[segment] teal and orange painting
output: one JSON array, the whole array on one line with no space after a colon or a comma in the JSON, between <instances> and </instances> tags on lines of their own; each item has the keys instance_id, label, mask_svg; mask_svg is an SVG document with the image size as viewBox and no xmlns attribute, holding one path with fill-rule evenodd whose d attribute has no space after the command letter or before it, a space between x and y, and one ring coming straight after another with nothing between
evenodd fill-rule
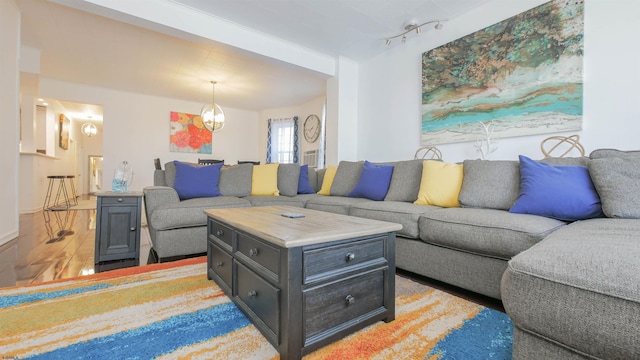
<instances>
[{"instance_id":1,"label":"teal and orange painting","mask_svg":"<svg viewBox=\"0 0 640 360\"><path fill-rule=\"evenodd\" d=\"M530 10L424 53L422 59L422 102L421 145L430 145L478 140L485 136L482 124L492 124L494 138L500 138L580 130L582 126L583 100L583 72L584 0L553 0Z\"/></svg>"}]
</instances>

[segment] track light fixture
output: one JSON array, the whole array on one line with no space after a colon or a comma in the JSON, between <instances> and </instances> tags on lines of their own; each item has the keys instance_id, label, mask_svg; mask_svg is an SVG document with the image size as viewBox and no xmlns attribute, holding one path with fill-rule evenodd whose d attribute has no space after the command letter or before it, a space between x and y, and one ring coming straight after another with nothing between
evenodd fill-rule
<instances>
[{"instance_id":1,"label":"track light fixture","mask_svg":"<svg viewBox=\"0 0 640 360\"><path fill-rule=\"evenodd\" d=\"M435 24L434 27L437 30L441 30L443 27L443 22L448 20L436 20L430 21L420 24L412 20L410 20L404 23L404 31L399 34L384 39L386 46L391 45L393 39L400 38L402 43L406 43L406 35L411 32L415 31L417 35L421 33L421 28L428 25Z\"/></svg>"}]
</instances>

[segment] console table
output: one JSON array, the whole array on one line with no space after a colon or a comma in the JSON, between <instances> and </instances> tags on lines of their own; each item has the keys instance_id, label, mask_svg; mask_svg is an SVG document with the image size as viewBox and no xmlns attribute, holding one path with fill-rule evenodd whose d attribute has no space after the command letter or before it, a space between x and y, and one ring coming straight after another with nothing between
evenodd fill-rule
<instances>
[{"instance_id":1,"label":"console table","mask_svg":"<svg viewBox=\"0 0 640 360\"><path fill-rule=\"evenodd\" d=\"M278 351L283 359L300 359L306 354L380 320L387 322L395 319L395 232L403 227L398 224L287 206L261 207L207 210L208 222L208 278L215 280L222 290L231 298ZM288 212L304 216L299 218L282 217Z\"/></svg>"},{"instance_id":2,"label":"console table","mask_svg":"<svg viewBox=\"0 0 640 360\"><path fill-rule=\"evenodd\" d=\"M133 266L139 265L141 213L143 192L107 192L97 192L97 207L95 241L95 252L94 259L96 272L122 267L128 264L114 264L113 261L128 261Z\"/></svg>"}]
</instances>

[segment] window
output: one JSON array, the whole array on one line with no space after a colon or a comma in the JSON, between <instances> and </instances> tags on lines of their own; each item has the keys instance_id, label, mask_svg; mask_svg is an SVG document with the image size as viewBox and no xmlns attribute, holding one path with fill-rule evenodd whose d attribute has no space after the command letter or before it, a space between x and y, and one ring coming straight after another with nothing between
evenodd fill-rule
<instances>
[{"instance_id":1,"label":"window","mask_svg":"<svg viewBox=\"0 0 640 360\"><path fill-rule=\"evenodd\" d=\"M268 119L268 126L267 163L298 163L298 118L297 116L293 118L283 119Z\"/></svg>"}]
</instances>

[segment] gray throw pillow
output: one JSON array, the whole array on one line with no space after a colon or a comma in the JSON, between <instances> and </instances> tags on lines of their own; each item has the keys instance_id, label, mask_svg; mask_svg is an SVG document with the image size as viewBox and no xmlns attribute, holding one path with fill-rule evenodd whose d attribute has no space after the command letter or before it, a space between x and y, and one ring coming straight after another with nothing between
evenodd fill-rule
<instances>
[{"instance_id":1,"label":"gray throw pillow","mask_svg":"<svg viewBox=\"0 0 640 360\"><path fill-rule=\"evenodd\" d=\"M220 172L219 189L220 193L224 196L231 196L242 197L251 195L252 185L253 164L240 164L242 165L227 166L223 167Z\"/></svg>"},{"instance_id":2,"label":"gray throw pillow","mask_svg":"<svg viewBox=\"0 0 640 360\"><path fill-rule=\"evenodd\" d=\"M384 200L387 201L413 202L417 200L422 175L423 161L421 158L416 160L411 160L383 163L380 164L395 166L393 172L388 192Z\"/></svg>"},{"instance_id":3,"label":"gray throw pillow","mask_svg":"<svg viewBox=\"0 0 640 360\"><path fill-rule=\"evenodd\" d=\"M361 174L364 165L363 161L358 162L344 161L340 161L339 165L330 190L330 194L333 196L347 196L349 193L357 183Z\"/></svg>"},{"instance_id":4,"label":"gray throw pillow","mask_svg":"<svg viewBox=\"0 0 640 360\"><path fill-rule=\"evenodd\" d=\"M607 217L616 218L625 218L640 219L640 157L630 158L609 157L607 158L599 158L591 160L589 167L589 173L596 189L600 197L603 212Z\"/></svg>"},{"instance_id":5,"label":"gray throw pillow","mask_svg":"<svg viewBox=\"0 0 640 360\"><path fill-rule=\"evenodd\" d=\"M278 168L277 177L278 175L277 181L278 189L281 196L288 196L292 197L297 195L298 188L298 184L300 173L300 164L279 164Z\"/></svg>"},{"instance_id":6,"label":"gray throw pillow","mask_svg":"<svg viewBox=\"0 0 640 360\"><path fill-rule=\"evenodd\" d=\"M485 208L505 210L509 210L518 198L520 185L519 161L477 160L465 160L463 163L463 179L458 201L462 207Z\"/></svg>"},{"instance_id":7,"label":"gray throw pillow","mask_svg":"<svg viewBox=\"0 0 640 360\"><path fill-rule=\"evenodd\" d=\"M630 151L624 151L613 149L597 149L592 151L589 157L592 159L596 159L613 157L626 158L640 158L640 150Z\"/></svg>"},{"instance_id":8,"label":"gray throw pillow","mask_svg":"<svg viewBox=\"0 0 640 360\"><path fill-rule=\"evenodd\" d=\"M320 190L318 183L318 176L317 172L315 168L308 167L308 177L309 183L314 190L316 192Z\"/></svg>"}]
</instances>

